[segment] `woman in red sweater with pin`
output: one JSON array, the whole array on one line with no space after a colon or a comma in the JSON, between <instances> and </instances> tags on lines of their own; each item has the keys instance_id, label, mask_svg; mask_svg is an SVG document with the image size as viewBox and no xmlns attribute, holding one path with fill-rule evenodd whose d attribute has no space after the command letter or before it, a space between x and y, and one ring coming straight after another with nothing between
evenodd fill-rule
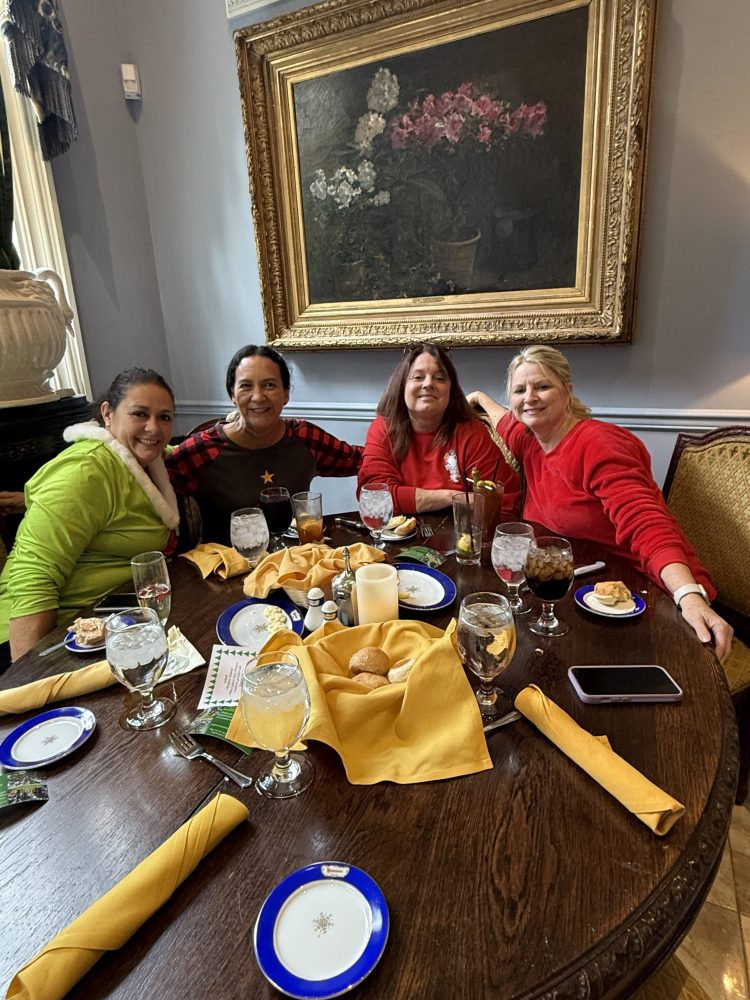
<instances>
[{"instance_id":1,"label":"woman in red sweater with pin","mask_svg":"<svg viewBox=\"0 0 750 1000\"><path fill-rule=\"evenodd\" d=\"M589 410L573 395L571 370L565 357L555 348L538 345L524 349L509 364L507 383L509 410L481 391L470 394L469 402L479 404L489 415L498 432L522 466L526 484L523 516L561 535L597 542L634 563L673 596L684 617L702 642L713 641L720 660L728 656L733 629L709 606L716 592L708 575L667 506L651 473L649 454L640 440L623 428L591 418Z\"/></svg>"},{"instance_id":2,"label":"woman in red sweater with pin","mask_svg":"<svg viewBox=\"0 0 750 1000\"><path fill-rule=\"evenodd\" d=\"M408 350L392 376L378 406L378 415L368 431L358 482L358 488L375 481L387 483L391 489L395 513L406 514L437 510L450 506L453 493L464 491L466 478L476 467L479 479L501 482L504 488L503 510L512 510L520 497L520 483L491 439L486 429L467 404L448 352L434 344L424 343Z\"/></svg>"}]
</instances>

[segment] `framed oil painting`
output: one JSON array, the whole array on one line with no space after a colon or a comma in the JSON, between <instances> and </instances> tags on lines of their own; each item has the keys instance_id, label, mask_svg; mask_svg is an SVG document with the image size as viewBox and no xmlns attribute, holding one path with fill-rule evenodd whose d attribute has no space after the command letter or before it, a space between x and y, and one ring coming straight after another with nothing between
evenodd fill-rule
<instances>
[{"instance_id":1,"label":"framed oil painting","mask_svg":"<svg viewBox=\"0 0 750 1000\"><path fill-rule=\"evenodd\" d=\"M342 349L404 346L422 338L461 347L546 342L628 342L632 337L655 0L476 0L454 3L426 0L331 0L235 33L267 340L284 349Z\"/></svg>"}]
</instances>

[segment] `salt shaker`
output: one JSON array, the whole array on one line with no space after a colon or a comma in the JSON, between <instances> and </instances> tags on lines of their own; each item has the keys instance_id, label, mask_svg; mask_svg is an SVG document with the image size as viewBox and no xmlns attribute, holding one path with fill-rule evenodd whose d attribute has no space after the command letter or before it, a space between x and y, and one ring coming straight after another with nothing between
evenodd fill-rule
<instances>
[{"instance_id":1,"label":"salt shaker","mask_svg":"<svg viewBox=\"0 0 750 1000\"><path fill-rule=\"evenodd\" d=\"M324 622L332 621L336 621L338 616L338 607L334 600L327 600L321 608Z\"/></svg>"},{"instance_id":2,"label":"salt shaker","mask_svg":"<svg viewBox=\"0 0 750 1000\"><path fill-rule=\"evenodd\" d=\"M350 564L350 556L348 547L344 547L343 552L345 568L340 574L335 577L332 583L333 600L338 604L338 618L344 626L352 626L357 624L356 603L356 580Z\"/></svg>"},{"instance_id":3,"label":"salt shaker","mask_svg":"<svg viewBox=\"0 0 750 1000\"><path fill-rule=\"evenodd\" d=\"M304 619L304 630L307 635L314 631L323 624L324 619L321 606L324 600L325 595L322 589L318 587L312 587L307 594L308 605L308 609Z\"/></svg>"}]
</instances>

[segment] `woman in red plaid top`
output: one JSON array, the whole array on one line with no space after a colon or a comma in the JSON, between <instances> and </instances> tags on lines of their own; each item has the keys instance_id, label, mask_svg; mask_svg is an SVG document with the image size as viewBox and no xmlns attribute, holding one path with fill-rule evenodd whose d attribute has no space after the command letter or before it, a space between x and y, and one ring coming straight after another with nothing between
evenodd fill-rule
<instances>
[{"instance_id":1,"label":"woman in red plaid top","mask_svg":"<svg viewBox=\"0 0 750 1000\"><path fill-rule=\"evenodd\" d=\"M247 345L238 351L229 364L226 381L227 391L238 411L235 419L217 422L212 428L194 434L177 447L166 461L172 483L178 494L195 497L200 507L203 521L203 541L230 544L229 526L231 511L248 506L258 506L260 490L268 486L285 486L291 494L308 489L314 476L355 476L359 470L363 449L339 440L319 427L302 419L285 419L280 414L289 399L290 377L288 366L280 354L268 346Z\"/></svg>"}]
</instances>

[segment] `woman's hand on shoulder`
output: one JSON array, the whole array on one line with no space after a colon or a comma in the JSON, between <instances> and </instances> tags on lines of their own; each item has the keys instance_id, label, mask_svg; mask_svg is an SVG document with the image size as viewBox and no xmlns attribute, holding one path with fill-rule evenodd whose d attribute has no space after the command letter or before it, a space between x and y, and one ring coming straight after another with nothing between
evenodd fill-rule
<instances>
[{"instance_id":1,"label":"woman's hand on shoulder","mask_svg":"<svg viewBox=\"0 0 750 1000\"><path fill-rule=\"evenodd\" d=\"M681 600L680 607L683 618L694 630L699 640L705 644L713 642L714 648L718 658L722 664L730 653L733 631L732 626L719 616L699 594L688 594Z\"/></svg>"}]
</instances>

